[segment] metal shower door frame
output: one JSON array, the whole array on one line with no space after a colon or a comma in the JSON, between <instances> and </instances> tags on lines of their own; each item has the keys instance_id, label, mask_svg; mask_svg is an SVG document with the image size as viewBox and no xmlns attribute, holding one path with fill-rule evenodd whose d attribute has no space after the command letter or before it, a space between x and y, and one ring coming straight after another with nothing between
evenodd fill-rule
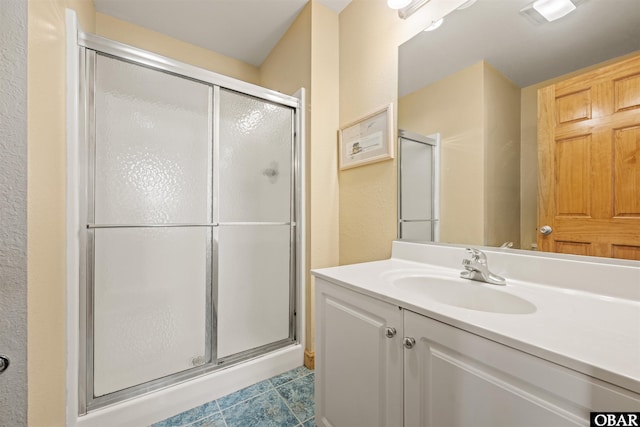
<instances>
[{"instance_id":1,"label":"metal shower door frame","mask_svg":"<svg viewBox=\"0 0 640 427\"><path fill-rule=\"evenodd\" d=\"M439 242L440 179L440 134L437 133L425 136L406 130L398 130L398 154L397 177L397 191L398 197L397 216L398 220L397 231L398 240L402 238L402 227L404 223L419 222L431 222L431 227L432 241ZM432 161L432 175L431 186L433 196L431 218L422 220L407 220L403 218L402 207L402 150L402 140L404 140L420 144L431 146L433 150Z\"/></svg>"},{"instance_id":2,"label":"metal shower door frame","mask_svg":"<svg viewBox=\"0 0 640 427\"><path fill-rule=\"evenodd\" d=\"M78 38L80 58L79 119L80 155L88 161L87 169L80 171L80 236L79 309L80 325L79 338L78 413L80 414L193 378L295 343L299 340L298 326L301 322L296 317L296 306L301 303L297 290L304 276L302 272L304 231L297 219L304 216L302 160L305 151L302 145L303 105L299 99L208 71L139 49L87 33L80 33ZM228 89L272 103L291 108L292 119L292 158L290 199L291 215L290 222L277 224L290 226L289 338L252 349L218 360L216 347L217 261L218 255L213 241L219 224L215 222L218 217L216 202L219 198L217 172L219 139L218 130L220 88ZM97 55L101 55L197 82L209 86L208 161L208 198L206 223L173 224L95 224L93 206L94 201L95 143L95 75ZM205 227L209 229L207 236L206 293L211 296L207 301L207 363L141 384L98 397L93 393L93 294L94 230L114 228L139 228L144 227ZM275 225L275 223L242 223L242 225ZM232 222L224 225L241 225Z\"/></svg>"}]
</instances>

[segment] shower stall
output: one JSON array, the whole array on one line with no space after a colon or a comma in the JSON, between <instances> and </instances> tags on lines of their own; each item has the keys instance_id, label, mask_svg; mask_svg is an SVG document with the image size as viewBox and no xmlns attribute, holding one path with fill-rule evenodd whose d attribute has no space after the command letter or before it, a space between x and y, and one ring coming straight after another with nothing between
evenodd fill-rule
<instances>
[{"instance_id":1,"label":"shower stall","mask_svg":"<svg viewBox=\"0 0 640 427\"><path fill-rule=\"evenodd\" d=\"M399 130L398 143L398 239L402 240L439 242L439 200L440 138L439 134L425 136L405 130Z\"/></svg>"},{"instance_id":2,"label":"shower stall","mask_svg":"<svg viewBox=\"0 0 640 427\"><path fill-rule=\"evenodd\" d=\"M303 229L298 221L303 218L301 100L178 62L96 36L80 33L77 40L78 98L77 184L78 232L78 414L90 414L93 410L215 374L291 347L301 356L301 321L298 315L302 292ZM250 381L240 372L237 377Z\"/></svg>"}]
</instances>

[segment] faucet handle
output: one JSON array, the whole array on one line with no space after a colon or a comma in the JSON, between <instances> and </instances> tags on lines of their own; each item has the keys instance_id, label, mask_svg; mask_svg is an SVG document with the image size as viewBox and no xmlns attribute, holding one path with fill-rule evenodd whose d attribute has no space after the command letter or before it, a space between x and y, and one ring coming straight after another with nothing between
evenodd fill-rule
<instances>
[{"instance_id":1,"label":"faucet handle","mask_svg":"<svg viewBox=\"0 0 640 427\"><path fill-rule=\"evenodd\" d=\"M466 250L470 255L471 253L471 260L474 261L484 264L486 263L487 259L485 254L481 251L477 249L473 248L466 248Z\"/></svg>"}]
</instances>

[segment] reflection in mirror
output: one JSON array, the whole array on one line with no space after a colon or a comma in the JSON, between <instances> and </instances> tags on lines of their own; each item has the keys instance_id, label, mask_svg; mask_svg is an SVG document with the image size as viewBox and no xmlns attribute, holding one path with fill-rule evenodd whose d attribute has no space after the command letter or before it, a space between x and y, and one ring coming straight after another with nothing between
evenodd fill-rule
<instances>
[{"instance_id":1,"label":"reflection in mirror","mask_svg":"<svg viewBox=\"0 0 640 427\"><path fill-rule=\"evenodd\" d=\"M423 136L411 132L400 130L398 141L398 196L398 239L437 242L439 238L439 225L438 221L439 205L439 134Z\"/></svg>"},{"instance_id":2,"label":"reflection in mirror","mask_svg":"<svg viewBox=\"0 0 640 427\"><path fill-rule=\"evenodd\" d=\"M537 219L538 195L537 93L539 89L640 53L640 8L637 0L572 0L577 9L554 22L535 22L521 12L532 0L478 0L473 6L448 14L439 30L420 33L399 48L399 79L398 128L423 135L439 132L441 136L439 241L472 245L497 246L513 241L513 248L536 250L539 236ZM629 91L640 93L640 78L626 86ZM640 126L640 108L633 107L634 114ZM635 233L635 226L620 233ZM640 201L636 218L640 222ZM635 172L640 177L640 161Z\"/></svg>"}]
</instances>

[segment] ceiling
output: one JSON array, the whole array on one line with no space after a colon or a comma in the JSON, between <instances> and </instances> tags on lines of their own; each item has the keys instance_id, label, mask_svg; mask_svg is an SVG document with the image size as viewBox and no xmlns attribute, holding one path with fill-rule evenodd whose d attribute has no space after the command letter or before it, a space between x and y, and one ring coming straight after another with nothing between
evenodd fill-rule
<instances>
[{"instance_id":1,"label":"ceiling","mask_svg":"<svg viewBox=\"0 0 640 427\"><path fill-rule=\"evenodd\" d=\"M167 35L172 37L225 55L259 67L269 53L278 42L309 0L93 0L97 11ZM352 0L318 0L338 13Z\"/></svg>"},{"instance_id":2,"label":"ceiling","mask_svg":"<svg viewBox=\"0 0 640 427\"><path fill-rule=\"evenodd\" d=\"M438 30L422 32L401 46L399 57L399 95L403 96L484 59L521 88L640 49L640 0L572 0L579 6L576 10L554 22L537 24L518 12L533 0L479 0L467 9L455 11L445 18L443 25Z\"/></svg>"},{"instance_id":3,"label":"ceiling","mask_svg":"<svg viewBox=\"0 0 640 427\"><path fill-rule=\"evenodd\" d=\"M422 32L400 47L399 95L405 95L484 59L519 86L523 87L640 49L640 0L573 0L578 6L577 10L554 22L538 24L518 12L533 0L479 0L469 8L452 12L439 29L429 32ZM309 0L94 0L97 11L237 59L259 67L278 42ZM351 0L318 0L339 14Z\"/></svg>"}]
</instances>

